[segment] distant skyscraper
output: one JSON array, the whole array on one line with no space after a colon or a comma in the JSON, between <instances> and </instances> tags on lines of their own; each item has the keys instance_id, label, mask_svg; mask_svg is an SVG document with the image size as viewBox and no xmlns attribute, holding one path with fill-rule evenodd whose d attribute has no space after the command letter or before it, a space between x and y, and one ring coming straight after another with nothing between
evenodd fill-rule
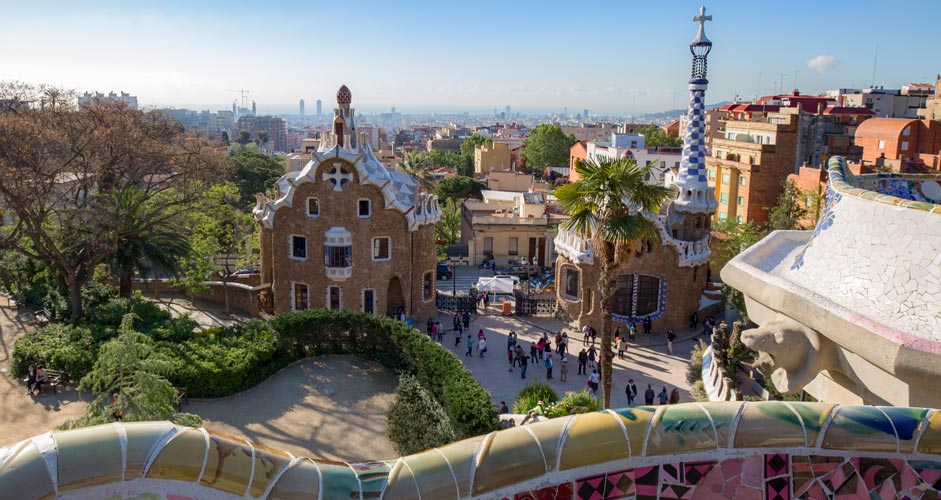
<instances>
[{"instance_id":1,"label":"distant skyscraper","mask_svg":"<svg viewBox=\"0 0 941 500\"><path fill-rule=\"evenodd\" d=\"M319 98L316 102L316 114L319 118L322 114L322 102Z\"/></svg>"},{"instance_id":2,"label":"distant skyscraper","mask_svg":"<svg viewBox=\"0 0 941 500\"><path fill-rule=\"evenodd\" d=\"M252 104L251 116L257 116L257 110L255 101L253 99Z\"/></svg>"},{"instance_id":3,"label":"distant skyscraper","mask_svg":"<svg viewBox=\"0 0 941 500\"><path fill-rule=\"evenodd\" d=\"M583 112L583 116L587 121L589 114L588 110L586 107Z\"/></svg>"},{"instance_id":4,"label":"distant skyscraper","mask_svg":"<svg viewBox=\"0 0 941 500\"><path fill-rule=\"evenodd\" d=\"M505 113L507 117L511 116L511 108L508 104L505 109Z\"/></svg>"},{"instance_id":5,"label":"distant skyscraper","mask_svg":"<svg viewBox=\"0 0 941 500\"><path fill-rule=\"evenodd\" d=\"M237 111L237 107L236 101L233 101L232 108L232 113L237 116L238 112Z\"/></svg>"},{"instance_id":6,"label":"distant skyscraper","mask_svg":"<svg viewBox=\"0 0 941 500\"><path fill-rule=\"evenodd\" d=\"M565 107L564 108L563 116L568 116L568 113L567 106Z\"/></svg>"},{"instance_id":7,"label":"distant skyscraper","mask_svg":"<svg viewBox=\"0 0 941 500\"><path fill-rule=\"evenodd\" d=\"M304 116L305 114L305 103L304 99L300 99L299 102L299 112L300 116Z\"/></svg>"}]
</instances>

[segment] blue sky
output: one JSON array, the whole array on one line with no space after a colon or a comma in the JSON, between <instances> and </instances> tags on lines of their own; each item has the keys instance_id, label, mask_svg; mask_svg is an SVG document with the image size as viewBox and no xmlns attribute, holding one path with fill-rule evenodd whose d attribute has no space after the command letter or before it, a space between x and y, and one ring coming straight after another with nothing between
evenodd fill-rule
<instances>
[{"instance_id":1,"label":"blue sky","mask_svg":"<svg viewBox=\"0 0 941 500\"><path fill-rule=\"evenodd\" d=\"M684 106L690 59L687 46L697 29L692 20L701 2L678 0L650 2L590 1L411 2L407 1L264 2L260 1L62 2L0 0L5 17L0 36L0 78L56 84L79 90L124 90L139 96L141 103L217 110L229 108L238 95L233 89L249 89L261 113L294 112L301 97L312 111L315 99L323 99L325 110L333 106L336 89L345 82L353 91L355 107L368 112L395 106L401 111L482 111L511 105L514 110L589 110L593 113L637 114ZM941 3L934 0L913 5L884 0L811 2L724 1L707 4L707 13L715 17L705 28L715 45L709 60L709 102L777 91L783 73L783 89L797 88L812 94L831 88L868 86L872 81L873 57L879 45L876 84L894 88L911 81L933 81L941 66L936 54L936 20L941 12ZM813 70L807 63L816 57L818 63Z\"/></svg>"}]
</instances>

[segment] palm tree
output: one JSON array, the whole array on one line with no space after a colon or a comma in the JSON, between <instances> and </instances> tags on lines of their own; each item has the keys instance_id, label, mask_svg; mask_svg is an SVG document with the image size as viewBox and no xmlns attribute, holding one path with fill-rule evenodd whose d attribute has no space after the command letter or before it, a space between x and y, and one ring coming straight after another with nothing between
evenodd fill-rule
<instances>
[{"instance_id":1,"label":"palm tree","mask_svg":"<svg viewBox=\"0 0 941 500\"><path fill-rule=\"evenodd\" d=\"M577 160L575 168L580 177L576 182L561 187L555 192L562 211L571 217L563 225L564 229L572 231L592 240L595 257L600 265L600 275L597 286L603 318L601 326L602 340L601 355L603 402L605 408L610 408L612 361L611 345L613 332L611 327L617 279L616 273L619 264L624 264L633 252L626 251L643 238L657 237L654 228L644 214L656 212L673 192L667 187L644 183L650 168L638 166L633 158L622 158L615 160Z\"/></svg>"},{"instance_id":2,"label":"palm tree","mask_svg":"<svg viewBox=\"0 0 941 500\"><path fill-rule=\"evenodd\" d=\"M129 297L132 290L132 281L135 271L142 274L151 269L157 273L174 274L179 271L180 259L190 253L190 243L180 226L168 217L154 212L154 208L144 203L138 190L130 189L115 194L118 211L121 215L120 223L114 230L115 250L110 259L111 268L119 282L120 297Z\"/></svg>"},{"instance_id":3,"label":"palm tree","mask_svg":"<svg viewBox=\"0 0 941 500\"><path fill-rule=\"evenodd\" d=\"M434 192L434 181L430 169L426 166L414 160L406 152L403 161L400 161L396 164L398 169L412 176L418 182L420 190L427 193Z\"/></svg>"}]
</instances>

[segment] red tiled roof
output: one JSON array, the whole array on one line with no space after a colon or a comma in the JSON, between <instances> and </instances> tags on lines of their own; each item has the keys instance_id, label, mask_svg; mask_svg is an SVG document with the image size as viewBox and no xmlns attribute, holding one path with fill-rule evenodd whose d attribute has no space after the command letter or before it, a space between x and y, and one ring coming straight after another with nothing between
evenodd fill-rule
<instances>
[{"instance_id":1,"label":"red tiled roof","mask_svg":"<svg viewBox=\"0 0 941 500\"><path fill-rule=\"evenodd\" d=\"M825 115L845 114L854 115L860 115L875 116L875 113L867 108L859 107L831 106L824 110Z\"/></svg>"}]
</instances>

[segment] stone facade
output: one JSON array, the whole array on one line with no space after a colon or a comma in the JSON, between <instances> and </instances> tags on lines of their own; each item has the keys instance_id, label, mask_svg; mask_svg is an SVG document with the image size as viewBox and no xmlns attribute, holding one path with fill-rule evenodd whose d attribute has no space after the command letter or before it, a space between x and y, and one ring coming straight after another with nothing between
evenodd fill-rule
<instances>
[{"instance_id":1,"label":"stone facade","mask_svg":"<svg viewBox=\"0 0 941 500\"><path fill-rule=\"evenodd\" d=\"M302 170L285 175L278 183L279 197L276 201L260 198L254 212L261 225L261 261L262 283L271 285L270 312L277 313L306 308L325 308L384 314L395 313L400 306L411 317L426 317L434 314L435 267L434 224L440 217L436 197L419 193L417 183L406 174L390 171L380 164L368 146L357 144L353 112L349 107L349 90L338 95L340 103L332 134Z\"/></svg>"}]
</instances>

